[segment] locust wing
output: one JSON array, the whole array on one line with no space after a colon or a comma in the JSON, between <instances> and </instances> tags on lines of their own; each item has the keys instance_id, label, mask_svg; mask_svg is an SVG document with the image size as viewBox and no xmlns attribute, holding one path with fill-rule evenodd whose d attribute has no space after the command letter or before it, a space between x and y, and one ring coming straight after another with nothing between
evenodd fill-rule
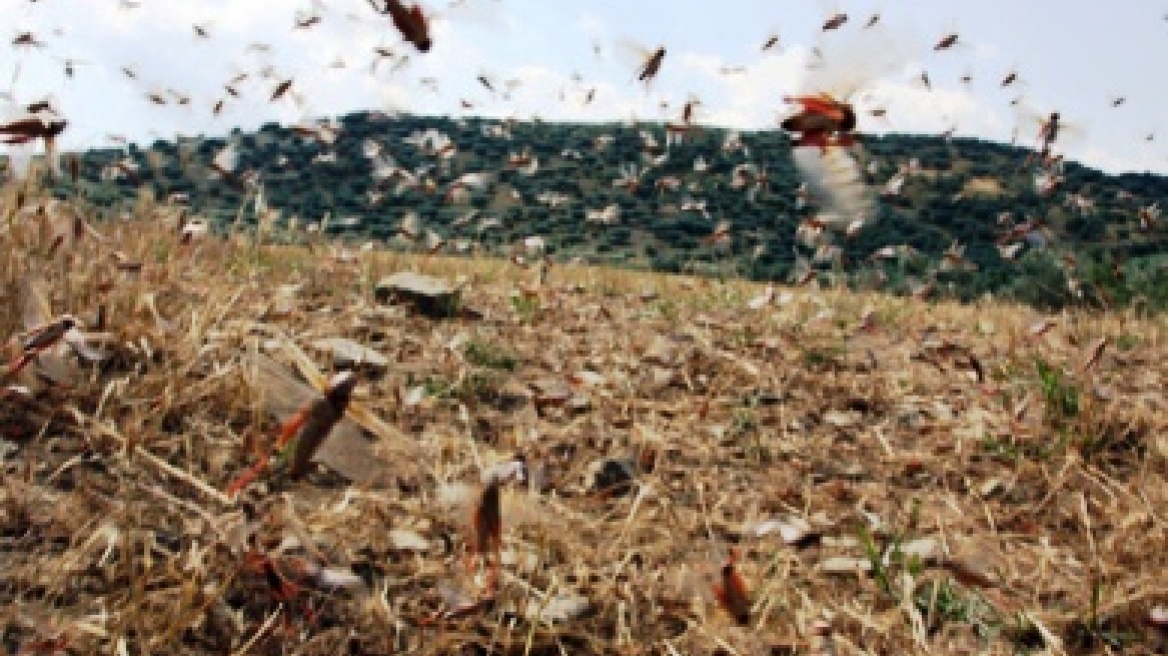
<instances>
[{"instance_id":1,"label":"locust wing","mask_svg":"<svg viewBox=\"0 0 1168 656\"><path fill-rule=\"evenodd\" d=\"M375 443L365 437L362 427L350 415L351 410L333 428L314 455L313 460L323 464L354 484L376 487L384 487L396 479L392 475L393 465L377 448ZM259 392L263 407L277 421L285 421L312 400L320 397L321 393L308 384L299 381L280 363L259 352L251 352L247 360L250 382Z\"/></svg>"},{"instance_id":2,"label":"locust wing","mask_svg":"<svg viewBox=\"0 0 1168 656\"><path fill-rule=\"evenodd\" d=\"M833 231L843 232L856 220L870 223L875 219L876 209L874 192L864 183L858 162L846 148L838 146L823 148L808 146L793 148L793 159L802 179L807 183L809 191L821 209L818 219Z\"/></svg>"}]
</instances>

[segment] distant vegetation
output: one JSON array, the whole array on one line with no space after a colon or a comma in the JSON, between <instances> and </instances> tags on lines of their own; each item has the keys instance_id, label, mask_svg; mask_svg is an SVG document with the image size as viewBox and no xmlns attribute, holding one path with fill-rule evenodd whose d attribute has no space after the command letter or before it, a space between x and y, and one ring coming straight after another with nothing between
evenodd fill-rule
<instances>
[{"instance_id":1,"label":"distant vegetation","mask_svg":"<svg viewBox=\"0 0 1168 656\"><path fill-rule=\"evenodd\" d=\"M595 263L781 281L794 280L798 259L811 253L795 241L796 225L814 214L814 206L799 207L789 139L781 131L741 132L742 148L726 147L727 130L702 127L666 148L666 131L661 124L576 124L386 115L361 112L340 118L335 140L307 137L304 129L267 124L254 134L236 131L230 136L88 152L81 156L79 188L96 205L112 209L136 198L142 185L152 187L158 199L185 193L189 212L221 225L239 216L254 223L252 187L222 179L208 166L229 141L240 153L236 172L258 172L267 206L279 212L278 227L303 226L329 217L326 230L333 235L392 242L405 214L416 211L423 229L464 248L507 255L526 236L541 235L556 262L579 256ZM1168 233L1162 226L1140 227L1139 209L1168 203L1168 179L1150 174L1109 175L1068 161L1059 189L1047 196L1037 192L1032 172L1025 167L1028 150L974 139L895 135L864 137L864 164L878 162L868 181L878 190L914 158L919 171L907 178L899 197L881 202L879 219L852 239L837 239L850 286L882 287L901 294L933 280L933 294L969 300L987 293L1049 308L1072 304L1121 306L1135 302L1154 308L1168 307L1168 276L1164 262ZM1014 261L1004 260L995 242L1009 227L1029 219L1042 221L1047 247L1024 246ZM455 203L444 196L460 174L493 172L491 183ZM457 149L451 158L402 140L431 129L447 135ZM964 256L977 270L937 271L944 251L955 242L965 247ZM416 184L400 173L376 181L369 148L380 143L382 161L417 178ZM889 245L910 245L919 256L875 261L869 256ZM732 225L731 242L714 247L703 241L723 219ZM586 222L587 212L616 204L620 215L614 223ZM539 163L531 174L507 163L529 151ZM1071 206L1070 193L1095 204L1085 212ZM735 168L751 164L743 185L734 186ZM635 166L639 184L615 186ZM686 208L686 199L705 204L705 212ZM77 192L72 181L63 181L59 193ZM482 229L484 218L498 218L501 225ZM709 169L695 172L696 158L704 158ZM549 193L559 195L564 204L549 206ZM597 145L603 134L613 137L605 148ZM1078 294L1067 282L1069 277L1079 281Z\"/></svg>"}]
</instances>

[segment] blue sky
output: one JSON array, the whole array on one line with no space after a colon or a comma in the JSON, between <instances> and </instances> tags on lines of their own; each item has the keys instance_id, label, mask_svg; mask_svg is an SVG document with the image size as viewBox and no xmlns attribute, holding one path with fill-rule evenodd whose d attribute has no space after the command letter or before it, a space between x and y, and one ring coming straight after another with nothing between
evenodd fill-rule
<instances>
[{"instance_id":1,"label":"blue sky","mask_svg":"<svg viewBox=\"0 0 1168 656\"><path fill-rule=\"evenodd\" d=\"M53 93L71 121L66 147L103 147L112 133L144 141L177 133L219 135L238 124L248 127L374 108L445 114L463 113L570 120L660 119L674 116L689 96L701 98L701 122L752 129L773 129L787 93L852 87L861 106L888 108L888 121L864 119L861 131L927 133L955 128L956 134L1008 141L1017 127L1020 143L1033 144L1037 116L1059 109L1070 127L1063 148L1068 156L1109 171L1168 171L1168 95L1161 82L1168 78L1168 1L1138 0L1110 3L1087 1L874 2L725 0L718 2L598 0L468 0L453 9L447 1L422 3L434 16L434 50L422 56L403 44L386 19L374 15L366 0L279 0L141 0L131 9L121 0L0 0L18 8L8 14L9 40L28 30L46 43L44 48L6 48L0 56L0 86L22 101ZM669 48L660 76L649 89L635 83L635 46ZM491 95L475 80L479 74L520 82L508 101ZM240 71L252 74L217 118L210 108L226 96L222 84ZM380 44L410 58L395 71L387 60L372 74L373 48ZM272 87L289 76L304 102L268 102ZM155 105L145 95L170 88L191 97L190 106ZM296 11L317 11L322 21L308 30L293 30ZM850 18L838 32L822 33L823 20L841 10ZM826 70L808 72L806 64L814 46L825 52ZM777 29L784 51L761 54L760 45ZM932 45L950 31L960 34L957 46L934 53ZM1019 85L1001 90L998 82L1012 69L1019 73ZM71 80L63 76L64 59L81 59ZM877 30L860 29L875 11L882 15ZM926 70L935 88L929 92L916 80ZM248 51L255 41L271 45L269 54ZM275 77L261 81L257 71L270 64ZM197 39L193 25L205 25L211 38ZM595 87L595 101L585 106L584 94ZM128 79L121 68L133 67L138 79ZM1009 105L1017 97L1023 112Z\"/></svg>"}]
</instances>

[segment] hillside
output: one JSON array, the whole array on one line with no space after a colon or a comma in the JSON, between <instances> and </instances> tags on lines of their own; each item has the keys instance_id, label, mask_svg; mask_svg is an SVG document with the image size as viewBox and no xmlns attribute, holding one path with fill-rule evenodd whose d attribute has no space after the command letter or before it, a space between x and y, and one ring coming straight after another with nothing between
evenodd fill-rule
<instances>
[{"instance_id":1,"label":"hillside","mask_svg":"<svg viewBox=\"0 0 1168 656\"><path fill-rule=\"evenodd\" d=\"M150 147L88 152L81 159L79 186L93 203L108 207L137 196L141 185L153 189L158 198L185 193L192 213L212 218L221 226L238 218L255 223L247 182L261 181L266 205L280 214L272 226L305 225L330 217L326 227L331 235L390 241L408 212L417 212L422 232L447 241L444 250L507 254L523 237L542 235L556 261L582 256L590 262L664 271L743 276L758 280L789 280L799 277L811 252L796 245L796 226L814 214L814 202L801 207L789 139L780 131L734 134L715 128L694 128L678 143L667 144L669 132L662 124L591 125L355 113L334 121L287 126L267 125L256 134L155 143ZM883 199L876 222L840 245L850 285L903 293L933 284L934 293L970 300L987 292L1050 308L1068 304L1123 305L1143 295L1141 303L1161 308L1168 300L1168 278L1160 265L1168 234L1159 224L1141 229L1140 209L1168 204L1168 179L1150 175L1112 176L1069 162L1054 193L1039 194L1025 149L961 138L891 135L863 139L868 182L878 191L902 171L906 174L900 195ZM1036 221L1042 229L1008 261L995 240L1026 221ZM959 244L976 271L936 271L952 243ZM466 198L446 198L455 181L465 174L490 173L485 186L469 189ZM235 170L224 179L209 167L228 142L235 145ZM870 260L880 247L904 245L916 250L915 258ZM723 219L731 223L731 241L713 248L703 241ZM608 222L586 222L587 213L618 207ZM1080 284L1078 295L1067 284L1068 278Z\"/></svg>"}]
</instances>

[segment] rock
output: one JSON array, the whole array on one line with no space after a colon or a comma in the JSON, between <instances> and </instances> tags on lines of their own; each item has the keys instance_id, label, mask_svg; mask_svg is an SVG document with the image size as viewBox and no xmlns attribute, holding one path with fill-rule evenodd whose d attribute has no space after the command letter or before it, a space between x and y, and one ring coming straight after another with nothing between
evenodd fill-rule
<instances>
[{"instance_id":1,"label":"rock","mask_svg":"<svg viewBox=\"0 0 1168 656\"><path fill-rule=\"evenodd\" d=\"M560 380L553 379L536 381L529 385L537 412L542 414L548 408L565 408L573 412L583 412L591 408L591 401L588 395L577 391L568 383Z\"/></svg>"},{"instance_id":2,"label":"rock","mask_svg":"<svg viewBox=\"0 0 1168 656\"><path fill-rule=\"evenodd\" d=\"M334 366L339 369L354 369L363 368L375 373L382 373L388 368L388 358L374 350L346 338L334 337L316 340L311 344L315 349L331 353L334 360Z\"/></svg>"},{"instance_id":3,"label":"rock","mask_svg":"<svg viewBox=\"0 0 1168 656\"><path fill-rule=\"evenodd\" d=\"M300 305L299 296L302 286L286 284L277 287L272 299L271 303L266 312L266 317L286 317L291 315Z\"/></svg>"},{"instance_id":4,"label":"rock","mask_svg":"<svg viewBox=\"0 0 1168 656\"><path fill-rule=\"evenodd\" d=\"M650 343L642 354L642 360L651 364L663 366L669 366L673 364L677 357L677 348L671 340L662 335L655 335Z\"/></svg>"},{"instance_id":5,"label":"rock","mask_svg":"<svg viewBox=\"0 0 1168 656\"><path fill-rule=\"evenodd\" d=\"M461 312L461 299L459 290L444 280L411 272L399 272L382 280L376 285L374 293L376 300L385 303L401 302L410 304L421 314L434 318L449 318Z\"/></svg>"},{"instance_id":6,"label":"rock","mask_svg":"<svg viewBox=\"0 0 1168 656\"><path fill-rule=\"evenodd\" d=\"M785 518L765 521L753 526L753 532L756 537L762 537L777 532L785 544L798 547L805 546L818 539L819 535L804 518L796 516L791 516Z\"/></svg>"},{"instance_id":7,"label":"rock","mask_svg":"<svg viewBox=\"0 0 1168 656\"><path fill-rule=\"evenodd\" d=\"M608 458L595 461L589 466L586 478L588 488L591 492L614 496L625 496L632 490L632 483L637 471L636 463L631 458Z\"/></svg>"},{"instance_id":8,"label":"rock","mask_svg":"<svg viewBox=\"0 0 1168 656\"><path fill-rule=\"evenodd\" d=\"M906 558L917 558L922 564L933 564L939 560L942 552L941 546L939 540L933 537L925 537L913 540L902 545L900 550L902 555Z\"/></svg>"},{"instance_id":9,"label":"rock","mask_svg":"<svg viewBox=\"0 0 1168 656\"><path fill-rule=\"evenodd\" d=\"M649 389L656 391L664 390L674 384L678 377L677 373L674 369L656 366L650 366L647 374L648 378L646 382Z\"/></svg>"},{"instance_id":10,"label":"rock","mask_svg":"<svg viewBox=\"0 0 1168 656\"><path fill-rule=\"evenodd\" d=\"M529 401L534 397L528 387L516 380L510 379L501 384L495 391L494 396L494 406L499 409L505 411L514 411L526 406Z\"/></svg>"},{"instance_id":11,"label":"rock","mask_svg":"<svg viewBox=\"0 0 1168 656\"><path fill-rule=\"evenodd\" d=\"M843 429L853 427L859 424L862 418L859 412L851 411L843 412L845 411L829 410L823 417L824 422L836 428Z\"/></svg>"},{"instance_id":12,"label":"rock","mask_svg":"<svg viewBox=\"0 0 1168 656\"><path fill-rule=\"evenodd\" d=\"M868 560L841 556L828 558L819 564L819 569L825 573L839 575L855 574L857 575L864 574L871 570L871 564Z\"/></svg>"},{"instance_id":13,"label":"rock","mask_svg":"<svg viewBox=\"0 0 1168 656\"><path fill-rule=\"evenodd\" d=\"M539 405L561 406L565 404L572 398L574 391L570 385L565 382L555 379L533 381L529 386L534 394L534 401Z\"/></svg>"},{"instance_id":14,"label":"rock","mask_svg":"<svg viewBox=\"0 0 1168 656\"><path fill-rule=\"evenodd\" d=\"M590 602L586 597L575 595L556 596L545 603L538 601L529 602L526 607L526 615L530 620L541 619L546 622L555 623L569 621L585 615L590 609Z\"/></svg>"},{"instance_id":15,"label":"rock","mask_svg":"<svg viewBox=\"0 0 1168 656\"><path fill-rule=\"evenodd\" d=\"M757 405L760 406L773 406L781 404L786 397L783 392L776 392L765 390L760 390L744 399L744 405L751 406Z\"/></svg>"},{"instance_id":16,"label":"rock","mask_svg":"<svg viewBox=\"0 0 1168 656\"><path fill-rule=\"evenodd\" d=\"M504 549L499 553L500 563L510 569L516 569L525 573L531 573L538 569L541 561L538 553L530 549Z\"/></svg>"},{"instance_id":17,"label":"rock","mask_svg":"<svg viewBox=\"0 0 1168 656\"><path fill-rule=\"evenodd\" d=\"M423 537L414 531L406 529L393 529L389 531L390 541L394 548L401 551L426 552L429 548L429 542Z\"/></svg>"}]
</instances>

